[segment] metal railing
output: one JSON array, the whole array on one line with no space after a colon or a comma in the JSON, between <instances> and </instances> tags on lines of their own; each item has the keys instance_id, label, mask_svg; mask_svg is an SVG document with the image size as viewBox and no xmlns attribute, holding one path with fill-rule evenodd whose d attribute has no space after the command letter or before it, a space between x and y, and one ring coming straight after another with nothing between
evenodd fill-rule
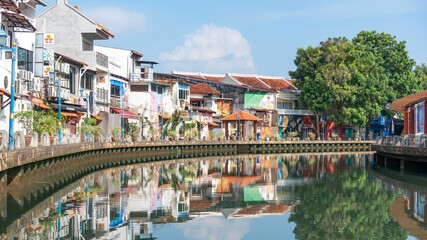
<instances>
[{"instance_id":1,"label":"metal railing","mask_svg":"<svg viewBox=\"0 0 427 240\"><path fill-rule=\"evenodd\" d=\"M410 135L405 135L404 137L400 136L394 136L378 137L375 139L375 143L379 145L396 146L405 146L410 147L408 146L417 147L421 147L423 148L427 147L427 134L418 135L412 134L408 134Z\"/></svg>"}]
</instances>

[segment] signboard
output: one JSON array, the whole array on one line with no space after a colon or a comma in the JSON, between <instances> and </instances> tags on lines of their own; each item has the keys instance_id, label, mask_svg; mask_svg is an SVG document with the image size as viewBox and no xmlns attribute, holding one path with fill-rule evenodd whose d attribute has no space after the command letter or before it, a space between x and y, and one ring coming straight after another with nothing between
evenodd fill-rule
<instances>
[{"instance_id":1,"label":"signboard","mask_svg":"<svg viewBox=\"0 0 427 240\"><path fill-rule=\"evenodd\" d=\"M54 44L54 34L48 33L44 35L44 44L46 45L50 45Z\"/></svg>"},{"instance_id":2,"label":"signboard","mask_svg":"<svg viewBox=\"0 0 427 240\"><path fill-rule=\"evenodd\" d=\"M43 77L47 77L51 76L49 74L51 71L52 70L52 66L43 66Z\"/></svg>"},{"instance_id":3,"label":"signboard","mask_svg":"<svg viewBox=\"0 0 427 240\"><path fill-rule=\"evenodd\" d=\"M46 49L44 50L43 51L43 61L53 62L54 60L54 51L52 50Z\"/></svg>"},{"instance_id":4,"label":"signboard","mask_svg":"<svg viewBox=\"0 0 427 240\"><path fill-rule=\"evenodd\" d=\"M5 59L12 59L13 57L13 52L11 51L5 51Z\"/></svg>"}]
</instances>

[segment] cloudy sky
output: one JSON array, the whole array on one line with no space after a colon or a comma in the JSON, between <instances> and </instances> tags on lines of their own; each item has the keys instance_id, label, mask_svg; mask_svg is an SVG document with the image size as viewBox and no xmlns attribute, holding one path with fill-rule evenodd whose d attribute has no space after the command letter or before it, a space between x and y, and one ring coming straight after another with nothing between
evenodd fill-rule
<instances>
[{"instance_id":1,"label":"cloudy sky","mask_svg":"<svg viewBox=\"0 0 427 240\"><path fill-rule=\"evenodd\" d=\"M85 14L111 30L116 36L114 40L98 41L97 45L118 47L135 50L144 54L146 59L159 62L155 70L166 73L174 70L213 73L253 73L267 75L276 75L288 77L288 71L296 69L293 63L298 48L317 45L329 37L346 37L350 39L363 30L372 30L389 33L401 41L406 41L409 54L418 64L427 63L427 0L360 0L356 1L346 0L303 0L299 1L285 0L271 0L267 1L251 0L179 0L159 0L155 1L133 0L67 0L72 5L78 5ZM57 0L46 0L51 6ZM40 12L48 8L40 8Z\"/></svg>"}]
</instances>

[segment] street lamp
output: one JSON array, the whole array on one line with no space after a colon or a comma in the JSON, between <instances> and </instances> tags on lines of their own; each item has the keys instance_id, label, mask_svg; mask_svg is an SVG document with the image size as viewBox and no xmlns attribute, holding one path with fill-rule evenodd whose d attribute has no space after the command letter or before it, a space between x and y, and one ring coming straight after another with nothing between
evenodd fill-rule
<instances>
[{"instance_id":1,"label":"street lamp","mask_svg":"<svg viewBox=\"0 0 427 240\"><path fill-rule=\"evenodd\" d=\"M198 130L199 128L199 140L201 140L201 123L202 125L201 120L201 116L198 110L196 110L196 113L199 117Z\"/></svg>"},{"instance_id":2,"label":"street lamp","mask_svg":"<svg viewBox=\"0 0 427 240\"><path fill-rule=\"evenodd\" d=\"M125 126L124 113L124 97L125 96L121 95L121 114L122 112L121 116L122 114L121 118L122 117L121 121L122 135L122 142L124 142L125 138L125 128L124 124Z\"/></svg>"},{"instance_id":3,"label":"street lamp","mask_svg":"<svg viewBox=\"0 0 427 240\"><path fill-rule=\"evenodd\" d=\"M240 119L238 115L238 113L236 113L237 125L237 137L239 141L241 140L240 133Z\"/></svg>"},{"instance_id":4,"label":"street lamp","mask_svg":"<svg viewBox=\"0 0 427 240\"><path fill-rule=\"evenodd\" d=\"M162 142L164 139L164 130L163 132L164 124L164 111L162 107L161 118L161 138ZM158 113L160 113L160 106L158 106Z\"/></svg>"},{"instance_id":5,"label":"street lamp","mask_svg":"<svg viewBox=\"0 0 427 240\"><path fill-rule=\"evenodd\" d=\"M14 43L13 42L11 47L6 47L7 45L8 36L5 32L5 31L0 29L0 49L11 50L12 54L11 59L12 59L11 74L11 98L10 106L9 127L9 150L14 150L14 134L13 130L14 120L15 96L15 76L16 54L16 44Z\"/></svg>"}]
</instances>

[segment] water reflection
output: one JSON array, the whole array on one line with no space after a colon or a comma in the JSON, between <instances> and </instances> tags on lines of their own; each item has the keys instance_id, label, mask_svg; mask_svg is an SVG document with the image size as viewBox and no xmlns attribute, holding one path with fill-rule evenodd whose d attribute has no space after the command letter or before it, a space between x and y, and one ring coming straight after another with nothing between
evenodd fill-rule
<instances>
[{"instance_id":1,"label":"water reflection","mask_svg":"<svg viewBox=\"0 0 427 240\"><path fill-rule=\"evenodd\" d=\"M29 210L16 220L3 219L7 226L4 231L9 238L16 237L23 239L92 239L153 239L157 237L180 239L196 238L253 239L270 234L280 234L288 239L406 239L408 235L393 219L388 209L395 198L396 191L388 191L385 181L371 174L369 166L372 162L372 155L362 153L349 155L328 154L304 155L279 154L275 155L252 155L179 160L127 166L95 172L68 186L69 190L58 197L50 197ZM267 227L275 224L283 225L286 230ZM7 205L7 213L13 212L14 205ZM416 214L425 216L417 206ZM254 221L254 217L261 219L265 223ZM266 228L259 229L263 224L268 223ZM174 231L167 231L173 227Z\"/></svg>"}]
</instances>

